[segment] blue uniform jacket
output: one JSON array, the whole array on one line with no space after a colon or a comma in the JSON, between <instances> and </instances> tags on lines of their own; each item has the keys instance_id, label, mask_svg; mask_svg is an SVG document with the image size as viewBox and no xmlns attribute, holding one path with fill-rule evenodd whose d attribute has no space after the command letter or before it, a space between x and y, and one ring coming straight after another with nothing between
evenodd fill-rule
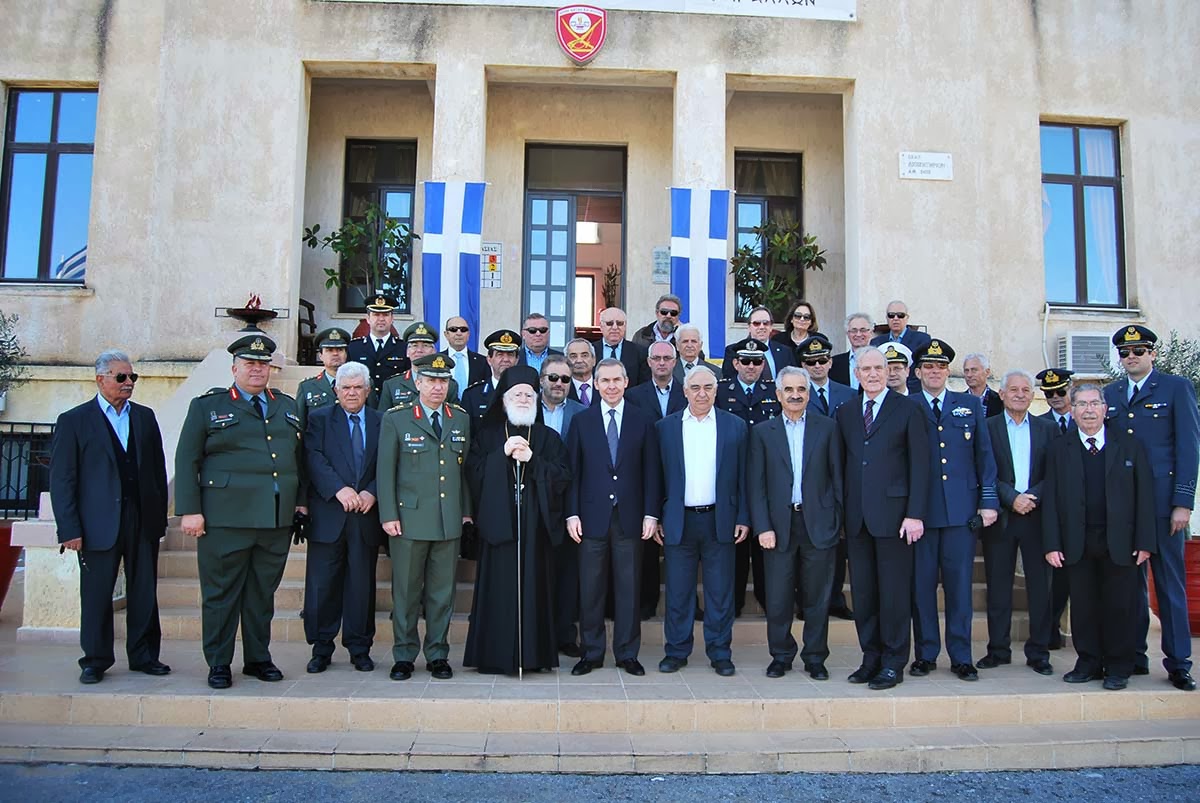
<instances>
[{"instance_id":1,"label":"blue uniform jacket","mask_svg":"<svg viewBox=\"0 0 1200 803\"><path fill-rule=\"evenodd\" d=\"M932 409L923 392L913 397L925 418L929 437L930 466L929 505L924 523L927 528L964 527L979 509L999 510L1000 506L996 488L997 472L989 435L980 401L968 393L946 391L939 420L934 418Z\"/></svg>"}]
</instances>

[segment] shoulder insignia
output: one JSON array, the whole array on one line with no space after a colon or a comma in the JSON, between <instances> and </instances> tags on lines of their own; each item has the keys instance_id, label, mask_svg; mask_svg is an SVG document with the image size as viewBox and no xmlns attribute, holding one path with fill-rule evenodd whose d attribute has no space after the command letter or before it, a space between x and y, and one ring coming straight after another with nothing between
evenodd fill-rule
<instances>
[{"instance_id":1,"label":"shoulder insignia","mask_svg":"<svg viewBox=\"0 0 1200 803\"><path fill-rule=\"evenodd\" d=\"M314 376L310 378L313 380L318 380L322 379L325 372L323 370Z\"/></svg>"},{"instance_id":2,"label":"shoulder insignia","mask_svg":"<svg viewBox=\"0 0 1200 803\"><path fill-rule=\"evenodd\" d=\"M468 411L458 403L452 402L447 402L447 407L454 410L465 413Z\"/></svg>"},{"instance_id":3,"label":"shoulder insignia","mask_svg":"<svg viewBox=\"0 0 1200 803\"><path fill-rule=\"evenodd\" d=\"M476 387L487 384L488 380L479 380L474 383L469 384L465 390L469 390Z\"/></svg>"},{"instance_id":4,"label":"shoulder insignia","mask_svg":"<svg viewBox=\"0 0 1200 803\"><path fill-rule=\"evenodd\" d=\"M226 392L229 388L219 387L213 387L202 393L201 393L199 397L205 397Z\"/></svg>"}]
</instances>

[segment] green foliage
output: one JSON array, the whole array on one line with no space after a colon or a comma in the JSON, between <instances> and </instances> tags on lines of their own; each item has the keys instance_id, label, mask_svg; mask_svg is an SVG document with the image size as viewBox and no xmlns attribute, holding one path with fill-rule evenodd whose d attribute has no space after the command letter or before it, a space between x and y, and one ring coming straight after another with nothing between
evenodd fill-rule
<instances>
[{"instance_id":1,"label":"green foliage","mask_svg":"<svg viewBox=\"0 0 1200 803\"><path fill-rule=\"evenodd\" d=\"M780 220L769 219L755 229L756 246L741 246L730 261L738 305L738 318L744 318L753 307L764 306L771 310L775 320L783 320L790 312L789 305L801 295L803 270L823 270L826 264L825 251L818 246L816 236L802 233L799 222L787 217Z\"/></svg>"},{"instance_id":2,"label":"green foliage","mask_svg":"<svg viewBox=\"0 0 1200 803\"><path fill-rule=\"evenodd\" d=\"M1154 365L1159 371L1183 377L1192 383L1199 397L1200 395L1200 340L1180 337L1176 330L1171 330L1167 339L1159 342ZM1127 376L1119 366L1112 366L1106 358L1102 363L1111 380L1124 380Z\"/></svg>"},{"instance_id":3,"label":"green foliage","mask_svg":"<svg viewBox=\"0 0 1200 803\"><path fill-rule=\"evenodd\" d=\"M346 218L342 226L322 236L319 223L303 230L302 241L310 248L331 250L340 257L338 266L324 268L327 288L349 284L365 285L365 295L373 295L386 289L400 296L406 292L405 273L411 259L412 241L419 238L406 224L389 217L378 204L370 204L361 219ZM404 304L406 299L399 297L400 304Z\"/></svg>"},{"instance_id":4,"label":"green foliage","mask_svg":"<svg viewBox=\"0 0 1200 803\"><path fill-rule=\"evenodd\" d=\"M28 381L28 370L20 363L29 356L21 345L16 332L16 325L19 320L18 314L6 315L0 310L0 393L3 393Z\"/></svg>"}]
</instances>

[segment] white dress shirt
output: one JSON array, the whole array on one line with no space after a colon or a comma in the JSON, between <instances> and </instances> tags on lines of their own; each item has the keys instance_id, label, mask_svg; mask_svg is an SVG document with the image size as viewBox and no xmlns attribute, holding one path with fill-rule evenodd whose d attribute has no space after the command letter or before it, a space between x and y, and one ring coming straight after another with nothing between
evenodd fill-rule
<instances>
[{"instance_id":1,"label":"white dress shirt","mask_svg":"<svg viewBox=\"0 0 1200 803\"><path fill-rule=\"evenodd\" d=\"M1021 423L1017 424L1006 409L1004 416L1010 448L1010 453L1014 469L1014 489L1019 493L1024 493L1029 490L1030 480L1031 442L1031 429L1028 412Z\"/></svg>"},{"instance_id":2,"label":"white dress shirt","mask_svg":"<svg viewBox=\"0 0 1200 803\"><path fill-rule=\"evenodd\" d=\"M1094 435L1088 435L1084 433L1082 429L1076 429L1081 442L1085 449L1089 449L1088 439L1092 437L1095 441L1095 445L1098 450L1102 450L1105 445L1105 431L1103 427Z\"/></svg>"},{"instance_id":3,"label":"white dress shirt","mask_svg":"<svg viewBox=\"0 0 1200 803\"><path fill-rule=\"evenodd\" d=\"M716 409L711 410L703 419L694 418L689 407L683 412L682 429L684 468L684 496L683 503L686 508L711 505L716 503L717 449Z\"/></svg>"},{"instance_id":4,"label":"white dress shirt","mask_svg":"<svg viewBox=\"0 0 1200 803\"><path fill-rule=\"evenodd\" d=\"M802 487L803 465L803 445L806 421L806 412L800 419L794 422L785 415L783 419L789 447L793 477L791 496L791 503L796 506L803 503Z\"/></svg>"},{"instance_id":5,"label":"white dress shirt","mask_svg":"<svg viewBox=\"0 0 1200 803\"><path fill-rule=\"evenodd\" d=\"M875 403L872 412L873 417L877 417L885 399L890 390L885 387L875 399ZM862 393L861 412L865 416L868 398L866 393Z\"/></svg>"}]
</instances>

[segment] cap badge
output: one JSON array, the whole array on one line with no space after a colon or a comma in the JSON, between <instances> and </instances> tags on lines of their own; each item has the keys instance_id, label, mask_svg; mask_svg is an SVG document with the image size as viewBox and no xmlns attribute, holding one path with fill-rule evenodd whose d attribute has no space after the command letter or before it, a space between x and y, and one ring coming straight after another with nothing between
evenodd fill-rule
<instances>
[{"instance_id":1,"label":"cap badge","mask_svg":"<svg viewBox=\"0 0 1200 803\"><path fill-rule=\"evenodd\" d=\"M333 330L328 336L328 340L341 340L341 335L337 330Z\"/></svg>"},{"instance_id":2,"label":"cap badge","mask_svg":"<svg viewBox=\"0 0 1200 803\"><path fill-rule=\"evenodd\" d=\"M1123 339L1127 342L1140 340L1140 337L1135 326L1129 326L1126 331Z\"/></svg>"},{"instance_id":3,"label":"cap badge","mask_svg":"<svg viewBox=\"0 0 1200 803\"><path fill-rule=\"evenodd\" d=\"M511 344L513 341L512 335L505 333L499 337L499 342L503 344Z\"/></svg>"},{"instance_id":4,"label":"cap badge","mask_svg":"<svg viewBox=\"0 0 1200 803\"><path fill-rule=\"evenodd\" d=\"M1044 377L1045 383L1050 384L1056 383L1060 381L1060 377L1052 370L1046 373Z\"/></svg>"},{"instance_id":5,"label":"cap badge","mask_svg":"<svg viewBox=\"0 0 1200 803\"><path fill-rule=\"evenodd\" d=\"M419 323L415 331L416 334L426 335L429 333L428 330L423 323Z\"/></svg>"},{"instance_id":6,"label":"cap badge","mask_svg":"<svg viewBox=\"0 0 1200 803\"><path fill-rule=\"evenodd\" d=\"M933 356L943 356L943 350L938 340L932 340L927 350L927 354Z\"/></svg>"},{"instance_id":7,"label":"cap badge","mask_svg":"<svg viewBox=\"0 0 1200 803\"><path fill-rule=\"evenodd\" d=\"M256 338L251 345L251 351L266 351L265 345L261 338Z\"/></svg>"},{"instance_id":8,"label":"cap badge","mask_svg":"<svg viewBox=\"0 0 1200 803\"><path fill-rule=\"evenodd\" d=\"M443 357L439 355L440 356L435 357L430 366L435 369L443 369L447 366Z\"/></svg>"},{"instance_id":9,"label":"cap badge","mask_svg":"<svg viewBox=\"0 0 1200 803\"><path fill-rule=\"evenodd\" d=\"M892 358L900 356L894 346L889 345L885 354L885 358Z\"/></svg>"},{"instance_id":10,"label":"cap badge","mask_svg":"<svg viewBox=\"0 0 1200 803\"><path fill-rule=\"evenodd\" d=\"M374 306L385 306L387 302L382 296L377 296L374 301Z\"/></svg>"}]
</instances>

